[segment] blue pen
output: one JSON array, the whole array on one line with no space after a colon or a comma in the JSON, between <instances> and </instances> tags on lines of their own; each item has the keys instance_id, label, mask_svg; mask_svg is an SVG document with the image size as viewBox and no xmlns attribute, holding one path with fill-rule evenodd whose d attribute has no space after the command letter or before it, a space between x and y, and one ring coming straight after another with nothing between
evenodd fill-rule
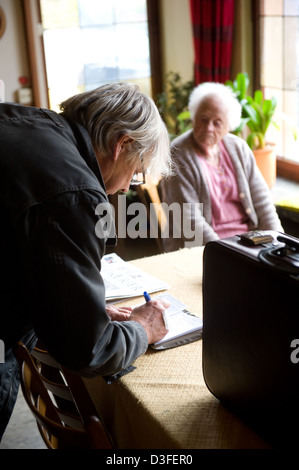
<instances>
[{"instance_id":1,"label":"blue pen","mask_svg":"<svg viewBox=\"0 0 299 470\"><path fill-rule=\"evenodd\" d=\"M151 299L150 295L145 291L144 294L143 293L146 302L150 301Z\"/></svg>"}]
</instances>

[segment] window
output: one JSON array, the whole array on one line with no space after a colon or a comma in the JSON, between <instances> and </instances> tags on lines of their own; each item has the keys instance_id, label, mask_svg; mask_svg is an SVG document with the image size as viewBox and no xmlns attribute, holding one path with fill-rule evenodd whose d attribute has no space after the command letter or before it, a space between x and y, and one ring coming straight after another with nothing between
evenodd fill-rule
<instances>
[{"instance_id":1,"label":"window","mask_svg":"<svg viewBox=\"0 0 299 470\"><path fill-rule=\"evenodd\" d=\"M58 104L63 100L74 94L96 88L104 83L122 80L137 83L144 92L151 96L157 92L152 87L152 79L150 45L150 26L149 17L152 9L148 11L146 0L83 0L40 0L46 68L49 93L50 107L57 110ZM156 3L151 0L152 6Z\"/></svg>"},{"instance_id":2,"label":"window","mask_svg":"<svg viewBox=\"0 0 299 470\"><path fill-rule=\"evenodd\" d=\"M278 145L278 155L293 163L299 163L299 137L295 140L293 134L293 128L299 128L299 0L261 0L259 4L260 56L260 84L267 98L275 95L278 103L276 115L279 132L273 128L269 132L269 139L273 138Z\"/></svg>"}]
</instances>

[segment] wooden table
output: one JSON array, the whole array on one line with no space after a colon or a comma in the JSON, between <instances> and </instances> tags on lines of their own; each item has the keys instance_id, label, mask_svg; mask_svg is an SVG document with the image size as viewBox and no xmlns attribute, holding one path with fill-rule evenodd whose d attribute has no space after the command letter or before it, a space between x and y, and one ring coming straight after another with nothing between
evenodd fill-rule
<instances>
[{"instance_id":1,"label":"wooden table","mask_svg":"<svg viewBox=\"0 0 299 470\"><path fill-rule=\"evenodd\" d=\"M150 349L133 364L136 369L109 385L100 377L92 379L85 379L86 386L99 413L120 449L256 449L269 447L265 441L220 403L207 389L202 373L202 340L165 351L154 351ZM135 260L132 264L168 283L171 287L168 292L186 304L190 311L200 317L202 316L202 246ZM124 303L130 305L141 303L141 298Z\"/></svg>"}]
</instances>

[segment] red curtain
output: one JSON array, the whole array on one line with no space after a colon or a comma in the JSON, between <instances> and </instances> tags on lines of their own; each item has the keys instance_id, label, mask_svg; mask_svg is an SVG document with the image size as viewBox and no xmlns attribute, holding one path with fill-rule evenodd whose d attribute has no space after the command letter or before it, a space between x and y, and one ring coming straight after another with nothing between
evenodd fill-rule
<instances>
[{"instance_id":1,"label":"red curtain","mask_svg":"<svg viewBox=\"0 0 299 470\"><path fill-rule=\"evenodd\" d=\"M233 35L234 17L234 0L190 0L191 17L193 28L193 39L195 51L195 83L198 84L207 81L213 81L223 83L228 79L231 79L231 62Z\"/></svg>"}]
</instances>

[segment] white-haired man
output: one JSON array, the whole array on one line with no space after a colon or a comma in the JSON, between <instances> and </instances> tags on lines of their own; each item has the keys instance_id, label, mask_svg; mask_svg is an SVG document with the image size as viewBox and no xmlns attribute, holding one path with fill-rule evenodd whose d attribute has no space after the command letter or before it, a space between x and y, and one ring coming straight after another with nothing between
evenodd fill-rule
<instances>
[{"instance_id":1,"label":"white-haired man","mask_svg":"<svg viewBox=\"0 0 299 470\"><path fill-rule=\"evenodd\" d=\"M3 273L1 287L1 320L0 337L5 346L5 362L0 365L0 440L8 421L15 402L19 384L18 367L13 350L18 341L22 340L30 349L34 346L37 336L59 362L79 374L88 376L113 374L127 368L137 357L145 352L149 344L162 338L167 332L163 319L164 305L153 300L136 309L106 308L104 283L101 274L101 258L109 241L103 231L103 237L96 236L95 227L99 218L95 210L98 205L108 203L107 195L120 190L127 192L132 181L136 182L137 175L152 172L167 173L170 167L170 158L168 134L153 101L139 91L137 86L127 83L114 83L70 98L61 104L62 113L7 103L0 104L0 121L1 213L2 217L1 244L1 264Z\"/></svg>"}]
</instances>

